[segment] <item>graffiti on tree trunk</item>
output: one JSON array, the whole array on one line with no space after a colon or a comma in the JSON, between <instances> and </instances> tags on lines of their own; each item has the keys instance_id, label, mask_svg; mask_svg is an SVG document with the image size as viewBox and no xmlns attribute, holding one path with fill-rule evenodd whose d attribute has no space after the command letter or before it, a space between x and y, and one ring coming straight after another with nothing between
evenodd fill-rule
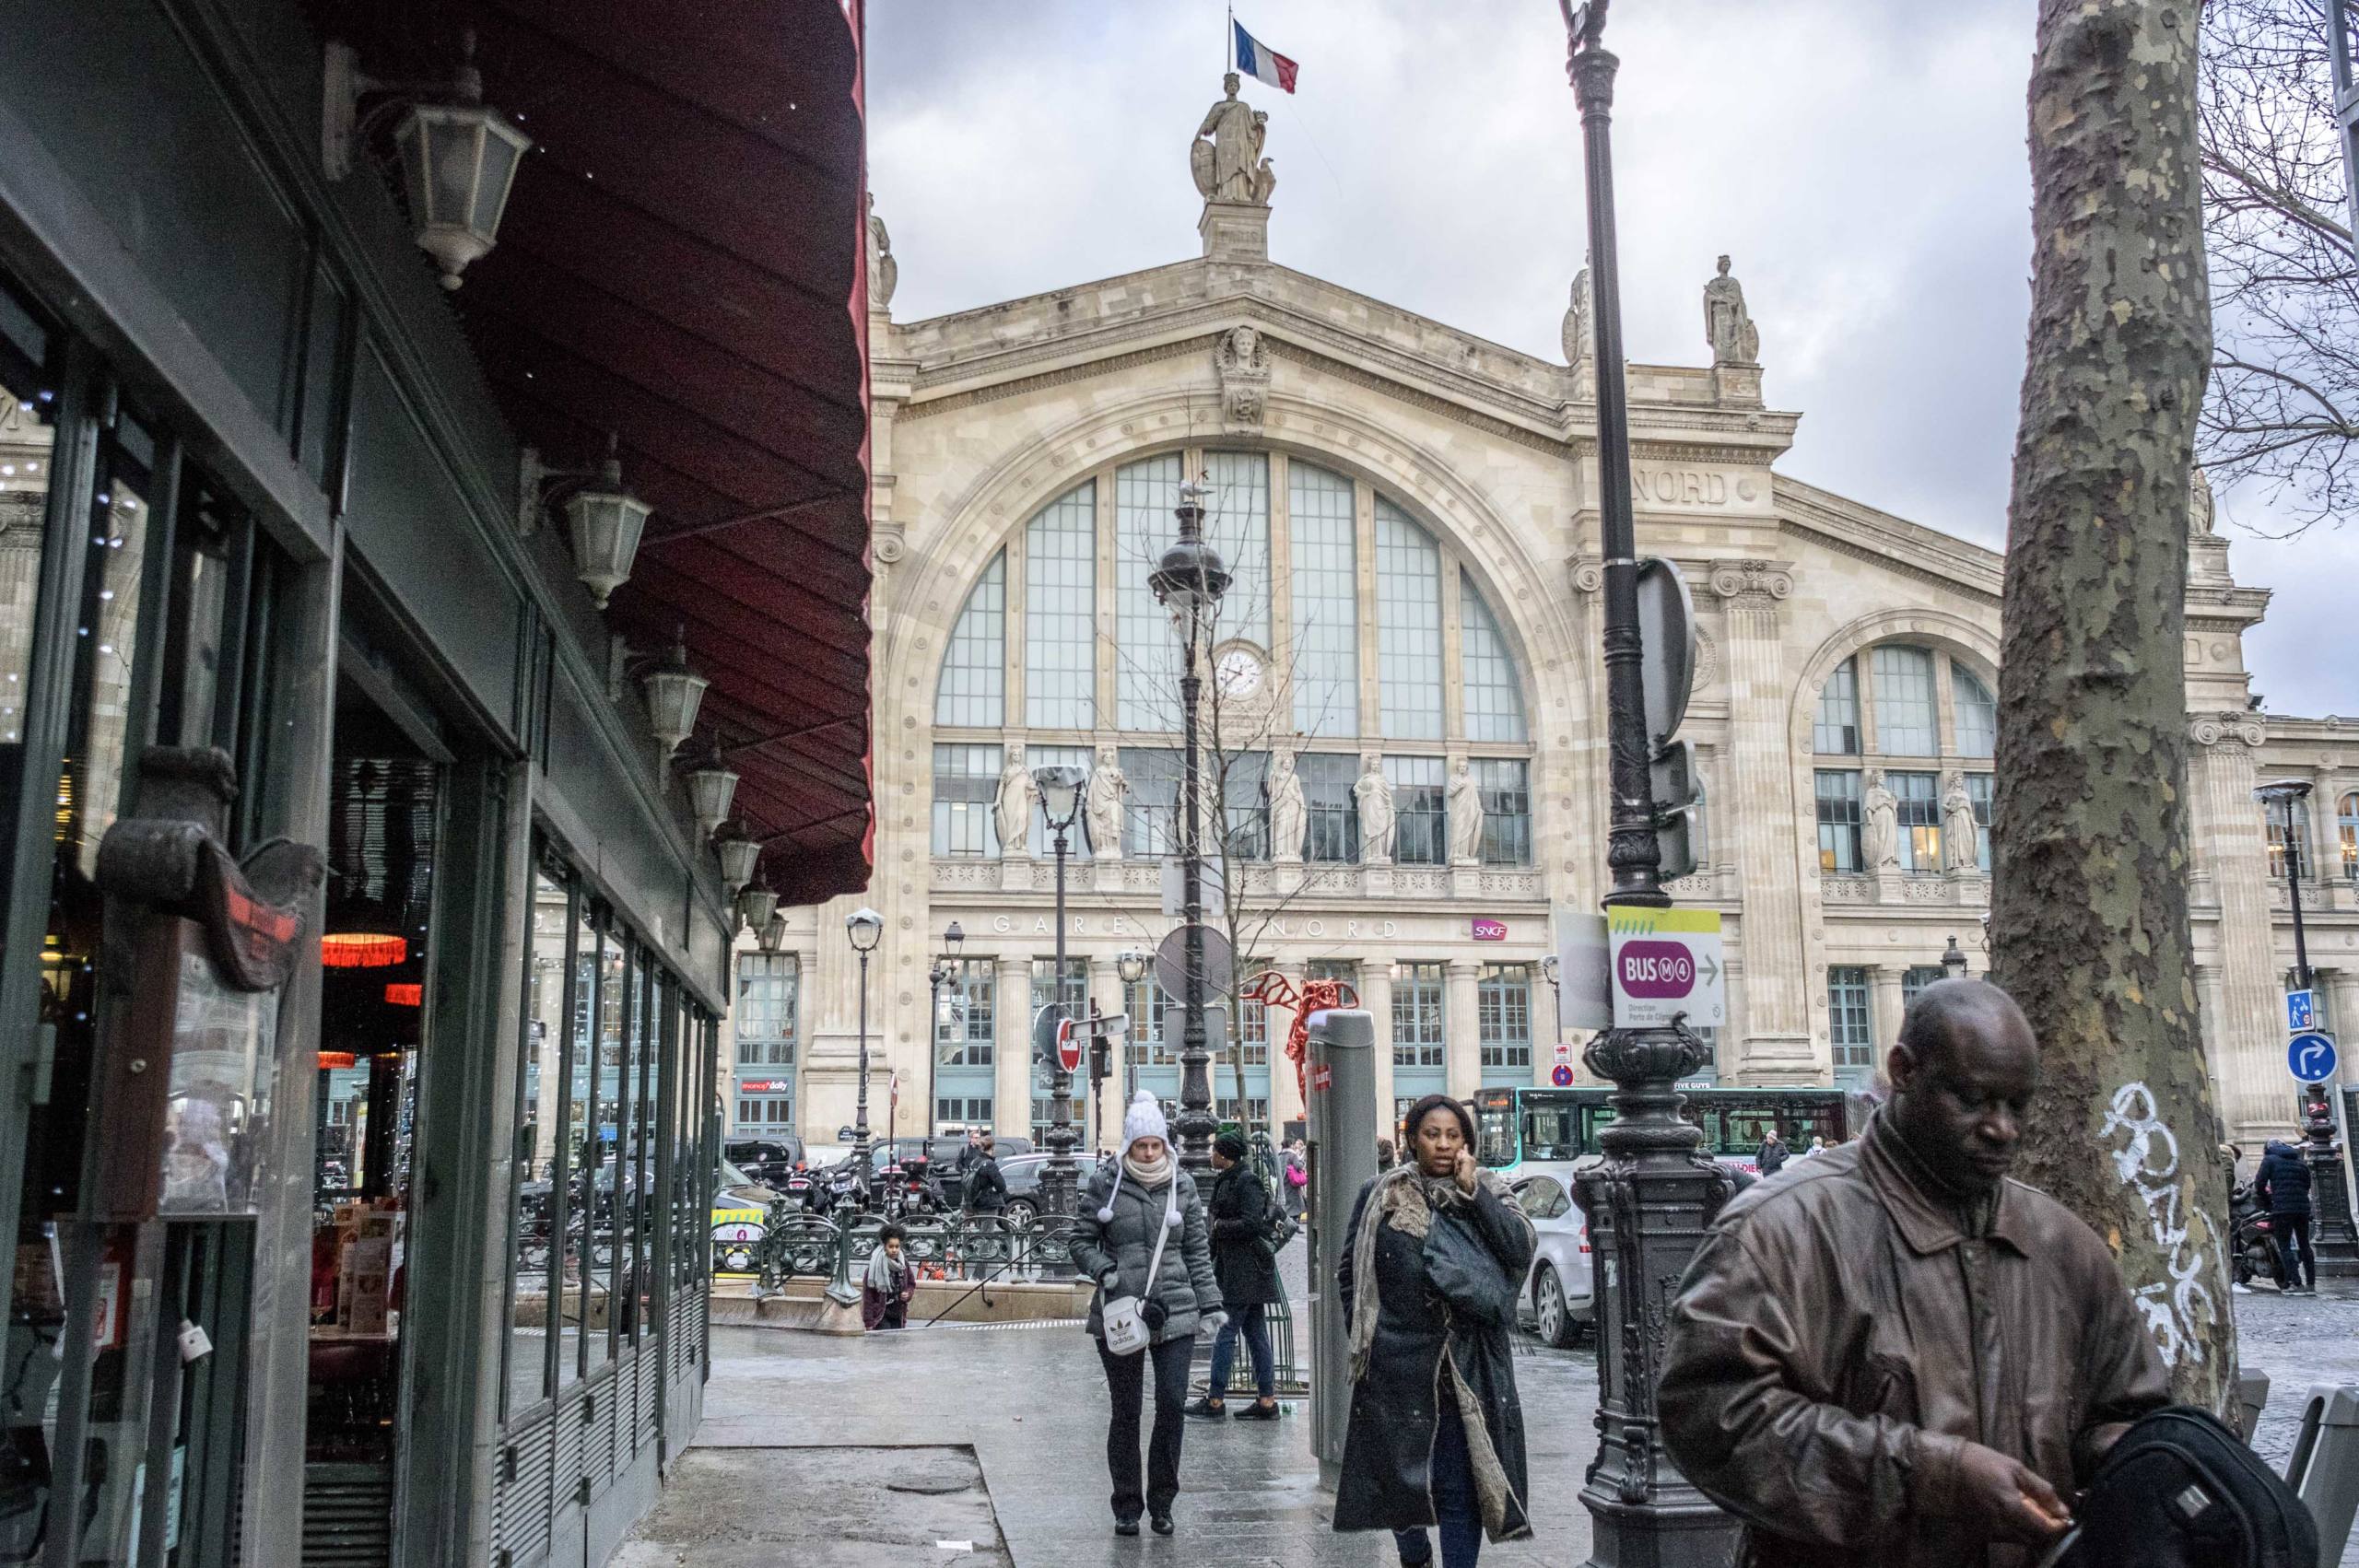
<instances>
[{"instance_id":1,"label":"graffiti on tree trunk","mask_svg":"<svg viewBox=\"0 0 2359 1568\"><path fill-rule=\"evenodd\" d=\"M2166 1365L2176 1368L2183 1357L2197 1366L2205 1361L2205 1340L2218 1321L2217 1300L2206 1278L2217 1270L2221 1255L2210 1219L2190 1201L2191 1178L2181 1175L2178 1141L2159 1117L2156 1099L2145 1083L2131 1082L2114 1092L2102 1131L2121 1183L2133 1189L2146 1211L2154 1245L2161 1250L2165 1280L2130 1281L2131 1294Z\"/></svg>"}]
</instances>

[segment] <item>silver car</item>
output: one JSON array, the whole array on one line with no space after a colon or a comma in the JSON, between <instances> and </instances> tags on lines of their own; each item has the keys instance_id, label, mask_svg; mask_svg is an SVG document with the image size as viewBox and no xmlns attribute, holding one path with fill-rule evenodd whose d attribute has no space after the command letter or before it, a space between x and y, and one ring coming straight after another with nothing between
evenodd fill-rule
<instances>
[{"instance_id":1,"label":"silver car","mask_svg":"<svg viewBox=\"0 0 2359 1568\"><path fill-rule=\"evenodd\" d=\"M1539 1336L1552 1347L1570 1348L1593 1325L1594 1308L1592 1262L1586 1218L1560 1176L1537 1173L1516 1181L1509 1189L1517 1204L1533 1223L1537 1239L1535 1254L1520 1301L1529 1311Z\"/></svg>"}]
</instances>

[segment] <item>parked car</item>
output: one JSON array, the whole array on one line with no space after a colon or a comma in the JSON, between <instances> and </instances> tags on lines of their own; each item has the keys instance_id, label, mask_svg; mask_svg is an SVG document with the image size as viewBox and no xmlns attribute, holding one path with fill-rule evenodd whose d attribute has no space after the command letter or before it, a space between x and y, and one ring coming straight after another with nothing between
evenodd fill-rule
<instances>
[{"instance_id":1,"label":"parked car","mask_svg":"<svg viewBox=\"0 0 2359 1568\"><path fill-rule=\"evenodd\" d=\"M807 1162L807 1153L803 1139L790 1134L757 1139L732 1139L722 1144L725 1158L756 1179L772 1187L780 1187L795 1169Z\"/></svg>"},{"instance_id":2,"label":"parked car","mask_svg":"<svg viewBox=\"0 0 2359 1568\"><path fill-rule=\"evenodd\" d=\"M1535 1174L1514 1183L1509 1189L1520 1209L1532 1220L1536 1235L1536 1250L1520 1301L1543 1340L1557 1348L1571 1347L1594 1323L1593 1269L1586 1218L1561 1177L1552 1174Z\"/></svg>"}]
</instances>

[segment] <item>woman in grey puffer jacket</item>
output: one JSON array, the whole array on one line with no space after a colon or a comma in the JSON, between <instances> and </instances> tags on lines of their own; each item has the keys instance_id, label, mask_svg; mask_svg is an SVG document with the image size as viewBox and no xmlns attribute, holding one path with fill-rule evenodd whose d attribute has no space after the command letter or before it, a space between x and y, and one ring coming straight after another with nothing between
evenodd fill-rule
<instances>
[{"instance_id":1,"label":"woman in grey puffer jacket","mask_svg":"<svg viewBox=\"0 0 2359 1568\"><path fill-rule=\"evenodd\" d=\"M1157 1535L1171 1535L1192 1343L1197 1331L1215 1332L1226 1316L1211 1259L1206 1219L1191 1176L1179 1167L1162 1112L1151 1093L1141 1090L1124 1116L1122 1154L1097 1170L1085 1186L1070 1255L1079 1274L1098 1283L1087 1322L1105 1370L1111 1403L1107 1448L1117 1535L1136 1536L1143 1508ZM1136 1295L1154 1340L1146 1352L1120 1356L1106 1350L1102 1309L1109 1296ZM1151 1362L1155 1378L1155 1413L1144 1488L1141 1477L1139 1430L1144 1374ZM1163 1254L1152 1281L1146 1277L1160 1236Z\"/></svg>"}]
</instances>

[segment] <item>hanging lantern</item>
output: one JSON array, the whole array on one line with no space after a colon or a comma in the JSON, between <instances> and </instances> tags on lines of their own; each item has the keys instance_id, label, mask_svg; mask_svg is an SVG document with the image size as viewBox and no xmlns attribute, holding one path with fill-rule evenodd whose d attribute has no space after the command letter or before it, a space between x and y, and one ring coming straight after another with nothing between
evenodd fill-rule
<instances>
[{"instance_id":1,"label":"hanging lantern","mask_svg":"<svg viewBox=\"0 0 2359 1568\"><path fill-rule=\"evenodd\" d=\"M577 573L600 609L605 608L614 591L630 578L645 524L652 509L624 486L618 457L611 437L609 451L594 482L575 492L565 503Z\"/></svg>"},{"instance_id":2,"label":"hanging lantern","mask_svg":"<svg viewBox=\"0 0 2359 1568\"><path fill-rule=\"evenodd\" d=\"M741 775L727 766L717 739L707 745L696 766L687 774L687 785L699 839L710 837L727 818Z\"/></svg>"},{"instance_id":3,"label":"hanging lantern","mask_svg":"<svg viewBox=\"0 0 2359 1568\"><path fill-rule=\"evenodd\" d=\"M354 932L329 932L321 937L321 959L323 966L334 968L364 968L395 966L405 962L408 954L407 940L400 935Z\"/></svg>"},{"instance_id":4,"label":"hanging lantern","mask_svg":"<svg viewBox=\"0 0 2359 1568\"><path fill-rule=\"evenodd\" d=\"M765 930L778 906L778 894L772 889L748 885L739 895L739 908L746 928L757 933Z\"/></svg>"},{"instance_id":5,"label":"hanging lantern","mask_svg":"<svg viewBox=\"0 0 2359 1568\"><path fill-rule=\"evenodd\" d=\"M645 672L640 681L650 717L651 728L666 759L694 732L697 715L710 681L687 665L683 627L664 661Z\"/></svg>"},{"instance_id":6,"label":"hanging lantern","mask_svg":"<svg viewBox=\"0 0 2359 1568\"><path fill-rule=\"evenodd\" d=\"M421 1007L423 997L422 982L396 982L386 985L384 992L384 1000L391 1005L407 1007Z\"/></svg>"},{"instance_id":7,"label":"hanging lantern","mask_svg":"<svg viewBox=\"0 0 2359 1568\"><path fill-rule=\"evenodd\" d=\"M712 838L720 862L722 881L732 896L753 881L762 848L761 842L749 836L740 822L724 823Z\"/></svg>"},{"instance_id":8,"label":"hanging lantern","mask_svg":"<svg viewBox=\"0 0 2359 1568\"><path fill-rule=\"evenodd\" d=\"M760 950L767 954L776 954L781 950L786 937L786 917L774 909L766 921L759 939Z\"/></svg>"}]
</instances>

